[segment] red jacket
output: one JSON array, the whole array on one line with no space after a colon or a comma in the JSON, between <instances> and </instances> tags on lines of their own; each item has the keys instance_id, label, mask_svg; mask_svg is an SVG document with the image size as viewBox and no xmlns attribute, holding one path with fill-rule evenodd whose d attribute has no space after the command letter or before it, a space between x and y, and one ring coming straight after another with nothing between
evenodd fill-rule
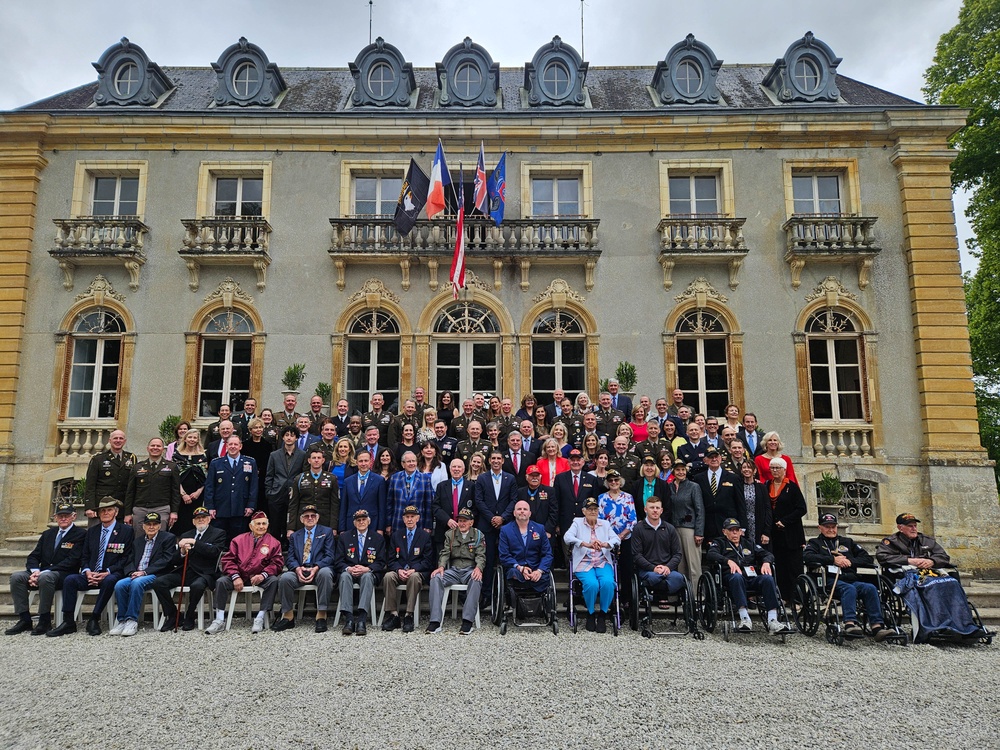
<instances>
[{"instance_id":1,"label":"red jacket","mask_svg":"<svg viewBox=\"0 0 1000 750\"><path fill-rule=\"evenodd\" d=\"M556 458L555 465L555 473L550 475L550 467L549 460L544 457L539 459L535 465L541 470L541 483L552 487L555 475L570 470L569 462L566 458L560 457Z\"/></svg>"},{"instance_id":2,"label":"red jacket","mask_svg":"<svg viewBox=\"0 0 1000 750\"><path fill-rule=\"evenodd\" d=\"M221 561L221 567L224 574L232 578L239 577L247 584L252 576L261 574L267 577L278 575L282 570L284 563L280 542L267 532L257 540L250 531L237 536L232 540L228 551L223 554Z\"/></svg>"}]
</instances>

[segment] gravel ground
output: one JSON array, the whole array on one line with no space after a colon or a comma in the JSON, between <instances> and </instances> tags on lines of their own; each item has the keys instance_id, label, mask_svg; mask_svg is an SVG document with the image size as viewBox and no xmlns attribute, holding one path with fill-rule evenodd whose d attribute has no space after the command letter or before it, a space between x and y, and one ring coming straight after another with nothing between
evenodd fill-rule
<instances>
[{"instance_id":1,"label":"gravel ground","mask_svg":"<svg viewBox=\"0 0 1000 750\"><path fill-rule=\"evenodd\" d=\"M820 637L791 636L786 644L758 632L725 643L718 633L698 642L689 637L646 640L626 628L619 637L569 631L564 619L557 638L548 630L512 630L503 638L491 624L463 639L450 619L441 635L370 632L366 638L314 633L309 617L291 632L250 635L248 624L236 620L232 631L209 637L198 631L162 634L146 628L133 638L89 637L83 631L57 639L0 636L5 667L0 678L5 707L0 715L0 747L7 748L345 748L669 748L763 748L805 746L884 748L917 747L997 747L1000 728L1000 647L890 646L861 641L838 649ZM905 699L890 697L899 684L908 691Z\"/></svg>"}]
</instances>

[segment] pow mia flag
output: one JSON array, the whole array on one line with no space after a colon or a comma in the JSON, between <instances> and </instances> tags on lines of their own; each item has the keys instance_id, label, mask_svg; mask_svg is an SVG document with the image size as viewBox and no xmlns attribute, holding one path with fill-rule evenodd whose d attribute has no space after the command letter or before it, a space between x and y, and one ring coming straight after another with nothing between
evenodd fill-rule
<instances>
[{"instance_id":1,"label":"pow mia flag","mask_svg":"<svg viewBox=\"0 0 1000 750\"><path fill-rule=\"evenodd\" d=\"M407 235L415 225L418 216L425 204L429 186L429 179L411 157L410 165L403 182L394 215L394 225L402 235Z\"/></svg>"}]
</instances>

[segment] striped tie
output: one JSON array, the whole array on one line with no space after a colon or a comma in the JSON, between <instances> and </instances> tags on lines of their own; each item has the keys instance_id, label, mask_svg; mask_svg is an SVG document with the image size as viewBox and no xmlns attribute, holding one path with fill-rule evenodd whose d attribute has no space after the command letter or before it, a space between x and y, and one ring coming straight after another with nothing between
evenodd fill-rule
<instances>
[{"instance_id":1,"label":"striped tie","mask_svg":"<svg viewBox=\"0 0 1000 750\"><path fill-rule=\"evenodd\" d=\"M711 471L710 476L710 485L713 496L717 493L718 484L717 483L716 473Z\"/></svg>"}]
</instances>

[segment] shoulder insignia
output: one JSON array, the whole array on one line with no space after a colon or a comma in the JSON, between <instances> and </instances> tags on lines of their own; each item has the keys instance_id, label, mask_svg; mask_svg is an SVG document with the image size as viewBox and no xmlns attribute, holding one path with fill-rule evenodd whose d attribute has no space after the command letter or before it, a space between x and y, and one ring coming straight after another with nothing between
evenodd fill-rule
<instances>
[{"instance_id":1,"label":"shoulder insignia","mask_svg":"<svg viewBox=\"0 0 1000 750\"><path fill-rule=\"evenodd\" d=\"M887 537L883 539L882 542L885 545L890 545L891 543L891 539L888 537Z\"/></svg>"}]
</instances>

